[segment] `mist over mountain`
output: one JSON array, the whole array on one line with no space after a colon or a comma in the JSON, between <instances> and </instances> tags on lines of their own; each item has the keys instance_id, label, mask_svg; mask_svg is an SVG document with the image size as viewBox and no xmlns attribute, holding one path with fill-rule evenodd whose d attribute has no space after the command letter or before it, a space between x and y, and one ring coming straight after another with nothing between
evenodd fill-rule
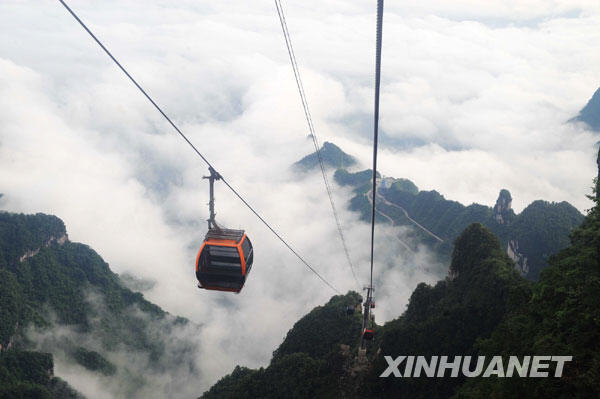
<instances>
[{"instance_id":1,"label":"mist over mountain","mask_svg":"<svg viewBox=\"0 0 600 399\"><path fill-rule=\"evenodd\" d=\"M600 131L600 88L598 88L593 95L586 105L581 109L579 113L572 121L577 121L585 123L589 128L595 131Z\"/></svg>"},{"instance_id":2,"label":"mist over mountain","mask_svg":"<svg viewBox=\"0 0 600 399\"><path fill-rule=\"evenodd\" d=\"M51 378L57 362L61 370L59 374L84 394L94 397L102 392L118 397L178 396L194 391L194 382L198 374L197 363L199 347L196 338L200 327L182 318L172 316L148 301L139 292L131 292L95 251L85 245L69 241L63 221L54 216L41 214L29 215L0 212L0 364L27 363L26 369L22 375L13 367L8 367L8 373L0 373L2 384L1 392L7 395L28 392L34 388L46 396L63 397L55 393L58 382ZM45 380L26 377L40 366L49 377Z\"/></svg>"},{"instance_id":3,"label":"mist over mountain","mask_svg":"<svg viewBox=\"0 0 600 399\"><path fill-rule=\"evenodd\" d=\"M68 228L69 237L51 228L36 240L36 224L55 223L23 221L22 238L7 240L8 266L0 265L0 334L7 337L0 355L0 396L71 397L80 393L95 399L197 397L239 364L229 386L235 392L280 397L365 397L382 382L369 379L369 364L355 362L357 318L337 313L355 294L336 297L221 183L215 187L219 223L246 230L256 247L256 267L240 296L197 290L192 265L206 231L208 182L203 177L208 172L196 155L56 1L0 0L0 173L0 208L14 213L58 215ZM476 217L458 206L444 217L442 206L427 214L438 201L409 204L378 196L374 280L377 290L377 339L381 340L384 323L400 317L419 282L434 288L452 264L453 241L478 218L496 235L495 222L511 233L499 238L501 251L511 257L519 275L532 273L540 259L541 282L558 248L568 244L569 208L533 206L530 219L517 214L538 199L551 204L567 201L582 212L592 206L587 197L598 134L583 123L567 123L585 104L598 84L600 3L588 0L537 2L428 0L421 2L385 2L379 161L382 181L390 175L400 192L435 191L465 207L477 202ZM303 257L343 294L355 287L314 157L309 170L289 166L313 151L281 28L272 2L224 1L66 1L230 185ZM367 282L370 226L358 210L369 203L369 183L353 173L369 167L372 154L374 3L307 0L283 3L313 124L322 141L340 145L325 165L328 176L344 167L351 183L341 187L330 178L340 220L360 283ZM545 354L569 340L581 361L569 376L586 397L599 397L591 387L596 381L594 291L598 283L593 269L571 273L579 258L534 293L537 303L521 315L503 300L515 272L494 266L488 279L470 274L473 267L456 268L448 281L470 276L475 284L490 282L499 303L474 288L462 299L452 284L423 296L424 326L401 328L425 347L429 340L413 331L423 328L435 344L461 338L435 322L449 315L471 322L478 294L487 306L516 315L495 342L506 340L507 354L525 346ZM575 396L574 391L509 391L503 396ZM409 392L426 397L449 391L444 385L429 391L417 386ZM472 386L473 396L492 397L497 386ZM504 264L505 260L472 244L478 256ZM480 325L465 328L464 348ZM484 314L486 332L499 316ZM452 229L436 226L435 217L442 217ZM391 386L389 396L408 389ZM356 158L352 167L344 154ZM248 380L237 387L237 376Z\"/></svg>"},{"instance_id":4,"label":"mist over mountain","mask_svg":"<svg viewBox=\"0 0 600 399\"><path fill-rule=\"evenodd\" d=\"M234 397L239 398L324 397L368 398L397 397L481 398L486 396L499 397L567 397L580 394L584 397L597 397L600 393L600 330L596 326L600 313L600 294L596 287L600 277L600 202L596 198L596 206L590 211L582 225L571 233L571 245L549 260L549 266L542 271L539 281L534 283L523 278L517 270L498 239L489 229L478 223L470 224L455 241L448 277L434 285L421 284L415 289L405 312L398 318L375 328L376 338L368 349L369 356L366 363L355 354L358 337L345 336L346 331L360 328L360 315L345 316L345 306L354 306L358 301L355 293L334 297L326 304L313 310L294 325L266 368L254 370L239 366L205 393L202 398ZM561 378L490 378L442 377L380 378L387 365L384 356L414 355L429 356L488 356L485 368L493 355L512 355L525 356L538 353L573 356L573 363L567 365Z\"/></svg>"},{"instance_id":5,"label":"mist over mountain","mask_svg":"<svg viewBox=\"0 0 600 399\"><path fill-rule=\"evenodd\" d=\"M505 251L515 263L515 267L526 277L533 280L537 279L541 270L547 265L548 258L569 244L569 232L583 221L583 216L577 209L565 201L557 203L540 200L532 202L518 216L511 207L512 199L511 193L505 189L500 190L496 203L493 207L478 204L464 205L456 201L449 200L435 190L421 192L412 181L403 178L381 177L378 173L377 208L377 221L397 226L409 226L413 232L414 242L406 244L416 249L416 245L423 244L433 249L440 257L443 262L449 263L453 242L470 223L482 223L498 236ZM354 195L350 201L350 209L359 212L363 220L367 221L371 218L372 185L371 181L372 171L368 170L352 173L344 169L337 169L334 175L335 180L339 185L352 187Z\"/></svg>"},{"instance_id":6,"label":"mist over mountain","mask_svg":"<svg viewBox=\"0 0 600 399\"><path fill-rule=\"evenodd\" d=\"M357 164L356 158L344 152L336 145L330 142L324 142L319 152L324 166L328 167L332 167L336 169L341 168L351 167ZM319 156L316 151L304 157L293 165L296 170L303 171L309 171L319 167Z\"/></svg>"}]
</instances>

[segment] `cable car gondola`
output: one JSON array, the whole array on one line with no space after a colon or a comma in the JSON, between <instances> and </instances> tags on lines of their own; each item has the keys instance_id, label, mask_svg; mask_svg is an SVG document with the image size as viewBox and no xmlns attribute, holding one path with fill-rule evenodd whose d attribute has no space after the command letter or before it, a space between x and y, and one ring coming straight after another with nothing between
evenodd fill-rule
<instances>
[{"instance_id":1,"label":"cable car gondola","mask_svg":"<svg viewBox=\"0 0 600 399\"><path fill-rule=\"evenodd\" d=\"M206 235L204 243L198 253L196 264L196 274L200 288L223 291L240 292L251 269L253 260L253 251L251 243L243 230L219 229L210 229Z\"/></svg>"},{"instance_id":2,"label":"cable car gondola","mask_svg":"<svg viewBox=\"0 0 600 399\"><path fill-rule=\"evenodd\" d=\"M215 223L214 202L214 180L219 180L220 176L214 169L209 168L211 175L205 178L209 179L210 185L210 198L209 207L210 211L209 228L196 259L196 276L198 280L198 287L204 289L240 293L253 264L253 250L251 242L243 230L237 230L222 228Z\"/></svg>"},{"instance_id":3,"label":"cable car gondola","mask_svg":"<svg viewBox=\"0 0 600 399\"><path fill-rule=\"evenodd\" d=\"M365 328L363 332L363 338L366 340L373 340L374 336L374 331L373 329Z\"/></svg>"}]
</instances>

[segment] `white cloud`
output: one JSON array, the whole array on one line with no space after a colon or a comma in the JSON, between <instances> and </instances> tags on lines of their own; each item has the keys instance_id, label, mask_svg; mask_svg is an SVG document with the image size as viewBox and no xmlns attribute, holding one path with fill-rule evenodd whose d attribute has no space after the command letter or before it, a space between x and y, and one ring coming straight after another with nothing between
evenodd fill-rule
<instances>
[{"instance_id":1,"label":"white cloud","mask_svg":"<svg viewBox=\"0 0 600 399\"><path fill-rule=\"evenodd\" d=\"M202 379L206 387L239 363L251 366L264 365L289 328L303 314L333 294L300 264L222 184L217 186L217 217L224 225L247 228L256 248L256 266L240 296L196 290L192 260L205 232L207 190L205 166L57 3L7 0L0 4L0 186L5 210L54 213L65 221L72 239L92 245L118 273L127 271L158 282L147 298L171 312L202 324ZM595 135L564 122L581 108L598 85L600 6L594 1L465 1L431 2L386 2L381 127L390 141L414 138L426 144L419 147L382 146L379 165L383 174L412 179L421 189L435 189L454 201L493 204L500 188L510 189L518 211L534 199L567 200L582 210L589 206L584 197L595 173ZM298 181L288 166L312 149L272 2L126 1L76 1L72 6L226 177L323 275L343 291L354 288L318 174ZM370 165L374 24L373 2L314 1L284 3L319 138L332 141ZM378 226L377 281L386 282L378 290L378 321L399 316L413 288L421 281L434 282L440 272L425 251L405 255L390 237L403 231ZM352 253L364 281L367 275L369 228L344 208L350 192L336 187L336 198Z\"/></svg>"}]
</instances>

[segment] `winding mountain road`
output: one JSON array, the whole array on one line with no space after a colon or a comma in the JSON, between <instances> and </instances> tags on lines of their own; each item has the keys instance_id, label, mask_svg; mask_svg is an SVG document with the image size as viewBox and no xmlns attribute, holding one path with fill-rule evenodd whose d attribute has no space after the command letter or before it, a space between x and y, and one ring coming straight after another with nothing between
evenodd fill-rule
<instances>
[{"instance_id":1,"label":"winding mountain road","mask_svg":"<svg viewBox=\"0 0 600 399\"><path fill-rule=\"evenodd\" d=\"M420 228L423 231L427 233L434 238L440 242L444 242L444 240L420 224L409 216L407 212L404 208L389 201L386 198L379 194L376 196L380 199L387 205L400 209L404 214L407 218L409 220L416 226ZM368 194L371 199L372 197L372 189Z\"/></svg>"},{"instance_id":2,"label":"winding mountain road","mask_svg":"<svg viewBox=\"0 0 600 399\"><path fill-rule=\"evenodd\" d=\"M403 212L407 219L413 223L416 226L440 242L444 242L445 241L410 217L405 209L402 207L390 202L378 193L377 197L387 205L398 208ZM395 226L396 224L393 218L376 208L376 212L390 222L392 226ZM403 246L411 252L415 253L408 245L397 236L394 237L401 243L402 247ZM370 190L365 194L369 202L372 206L372 190Z\"/></svg>"},{"instance_id":3,"label":"winding mountain road","mask_svg":"<svg viewBox=\"0 0 600 399\"><path fill-rule=\"evenodd\" d=\"M392 226L396 226L395 222L391 217L377 209L376 208L376 212L386 219L390 222ZM402 241L398 235L394 235L394 236L399 243L410 252L414 253L414 250L408 246L403 240ZM371 190L366 194L370 204L372 204L372 190Z\"/></svg>"}]
</instances>

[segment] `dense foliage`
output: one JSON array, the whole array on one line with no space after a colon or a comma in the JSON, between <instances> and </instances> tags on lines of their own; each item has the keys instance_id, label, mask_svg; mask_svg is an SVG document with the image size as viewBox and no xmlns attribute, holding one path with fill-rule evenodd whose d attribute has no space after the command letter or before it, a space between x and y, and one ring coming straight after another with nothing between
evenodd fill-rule
<instances>
[{"instance_id":1,"label":"dense foliage","mask_svg":"<svg viewBox=\"0 0 600 399\"><path fill-rule=\"evenodd\" d=\"M110 362L97 352L95 351L88 350L82 347L77 347L72 353L73 358L81 365L89 370L96 371L100 372L105 375L113 375L116 373L116 369L115 365Z\"/></svg>"},{"instance_id":2,"label":"dense foliage","mask_svg":"<svg viewBox=\"0 0 600 399\"><path fill-rule=\"evenodd\" d=\"M318 358L327 355L332 349L344 344L355 347L357 342L356 337L360 335L361 323L361 316L358 312L351 316L346 315L346 306L356 307L361 300L360 295L354 292L350 292L344 296L333 296L326 305L317 307L299 320L288 333L283 342L273 354L273 360L277 360L286 355L302 352L312 357Z\"/></svg>"},{"instance_id":3,"label":"dense foliage","mask_svg":"<svg viewBox=\"0 0 600 399\"><path fill-rule=\"evenodd\" d=\"M508 236L519 242L519 250L528 256L529 272L526 277L537 280L541 271L547 264L549 257L569 245L569 235L573 229L581 223L583 219L575 208L567 202L553 203L539 200L533 202L518 215L503 237L508 241Z\"/></svg>"},{"instance_id":4,"label":"dense foliage","mask_svg":"<svg viewBox=\"0 0 600 399\"><path fill-rule=\"evenodd\" d=\"M563 377L559 379L524 379L520 378L490 379L476 379L468 382L460 391L461 396L475 398L489 395L496 397L521 396L525 393L537 397L600 397L600 202L595 198L596 204L580 227L571 234L572 245L550 259L550 266L543 270L528 303L502 322L492 335L477 346L480 352L485 354L524 355L532 353L573 356L573 362L565 367Z\"/></svg>"},{"instance_id":5,"label":"dense foliage","mask_svg":"<svg viewBox=\"0 0 600 399\"><path fill-rule=\"evenodd\" d=\"M225 397L246 398L288 398L337 397L340 391L339 382L351 354L356 352L361 330L361 314L346 315L346 306L356 307L359 303L361 297L353 291L343 296L334 296L326 305L317 307L297 322L287 335L284 341L274 353L269 367L253 370L237 366L232 374L223 378L202 396L206 398L221 398Z\"/></svg>"},{"instance_id":6,"label":"dense foliage","mask_svg":"<svg viewBox=\"0 0 600 399\"><path fill-rule=\"evenodd\" d=\"M155 305L145 300L142 294L130 291L95 251L85 245L67 241L64 223L54 216L13 214L2 212L0 218L0 349L17 357L25 349L36 348L59 353L90 371L110 376L120 371L131 381L131 394L144 385L144 374L135 374L143 371L127 368L120 370L118 365L112 363L108 354L115 350L126 350L146 360L144 372L150 371L162 372L175 358L184 369L195 354L187 342L175 340L169 342L165 339L175 328L188 323L185 319L172 317ZM10 378L12 386L21 386L22 374L17 374ZM53 334L54 326L61 326L68 334Z\"/></svg>"},{"instance_id":7,"label":"dense foliage","mask_svg":"<svg viewBox=\"0 0 600 399\"><path fill-rule=\"evenodd\" d=\"M465 206L458 202L446 199L436 191L419 191L416 185L407 179L393 179L393 183L387 188L383 186L377 190L384 200L378 200L377 209L393 220L396 225L415 225L406 215L445 241L440 242L419 228L413 228L418 244L424 244L435 250L443 262L449 262L452 251L452 243L471 223L481 223L499 237L503 248L508 248L509 240L518 247L518 251L527 259L524 272L527 279L536 280L541 270L546 266L548 257L569 245L569 232L581 223L583 217L578 210L566 202L554 203L539 200L532 203L517 216L511 209L499 209L498 204L493 208L478 204ZM370 190L371 175L369 170L355 173L350 173L344 170L337 170L334 177L338 184L355 186L355 195L350 202L350 209L360 212L365 221L371 219L371 204L365 194ZM500 191L498 202L511 202L510 193L504 189ZM378 213L377 221L389 222Z\"/></svg>"},{"instance_id":8,"label":"dense foliage","mask_svg":"<svg viewBox=\"0 0 600 399\"><path fill-rule=\"evenodd\" d=\"M471 398L492 397L600 397L600 200L594 196L596 204L580 226L571 232L571 245L550 258L548 267L542 271L539 281L534 283L521 277L505 253L500 241L490 230L478 223L468 226L455 242L448 278L432 286L421 284L416 288L403 315L377 329L377 338L370 350L371 370L360 370L354 357L356 346L346 352L340 350L348 320L343 319L343 304L356 294L351 293L344 297L335 297L327 304L312 311L292 328L268 367L255 370L238 367L204 394L205 398L232 397L361 397ZM387 365L382 357L387 354L394 356L400 355L495 356L560 355L573 356L573 362L566 364L562 378L464 378L378 378ZM544 202L532 204L531 212L545 211ZM333 334L324 333L320 326L332 330Z\"/></svg>"},{"instance_id":9,"label":"dense foliage","mask_svg":"<svg viewBox=\"0 0 600 399\"><path fill-rule=\"evenodd\" d=\"M11 263L13 263L20 257L30 251L34 250L43 246L52 239L58 239L66 234L66 230L63 222L55 216L42 214L30 215L16 214L0 211L0 268L5 267Z\"/></svg>"},{"instance_id":10,"label":"dense foliage","mask_svg":"<svg viewBox=\"0 0 600 399\"><path fill-rule=\"evenodd\" d=\"M51 354L34 352L9 350L0 352L0 399L34 398L47 399L53 398L72 399L81 397L61 380L53 376L53 363Z\"/></svg>"},{"instance_id":11,"label":"dense foliage","mask_svg":"<svg viewBox=\"0 0 600 399\"><path fill-rule=\"evenodd\" d=\"M142 294L132 292L120 284L118 276L111 272L107 265L95 252L85 245L68 242L63 245L54 244L49 247L42 247L37 255L20 262L13 262L1 272L5 275L10 275L4 285L14 297L19 298L18 312L12 314L17 316L17 321L20 326L27 326L30 322L40 327L52 325L55 321L60 324L70 325L82 332L91 331L91 319L99 317L104 320L96 325L103 330L104 346L108 348L120 342L137 349L146 349L159 353L160 348L140 326L140 319L127 310L132 306L136 306L149 317L162 318L165 314L161 309L143 299ZM89 296L101 292L101 300L95 303ZM14 329L9 334L19 332ZM7 338L6 332L3 338Z\"/></svg>"},{"instance_id":12,"label":"dense foliage","mask_svg":"<svg viewBox=\"0 0 600 399\"><path fill-rule=\"evenodd\" d=\"M483 226L476 224L469 227L457 241L452 264L455 276L454 280L442 281L433 287L422 284L413 293L407 310L402 317L375 330L379 337L369 348L370 353L392 353L439 354L470 353L472 345L478 337L489 335L505 314L515 309L529 298L531 284L521 278L503 251L497 238ZM407 394L428 397L432 395L447 396L460 381L456 378L435 382L416 379L410 384L400 383L393 379L382 381L377 377L385 367L381 356L375 356L372 371L359 385L360 380L346 376L355 366L350 359L356 354L360 327L360 315L345 316L345 305L358 303L359 296L352 292L344 296L335 296L324 306L316 308L294 325L279 348L275 352L270 366L256 371L239 368L216 384L204 397L215 398L226 393L240 398L250 392L256 397L297 397L336 397L341 395L377 397ZM340 350L342 343L349 347L345 357ZM303 383L299 385L296 377L306 375Z\"/></svg>"},{"instance_id":13,"label":"dense foliage","mask_svg":"<svg viewBox=\"0 0 600 399\"><path fill-rule=\"evenodd\" d=\"M408 307L404 315L384 326L381 341L381 353L391 355L420 355L424 356L441 355L478 355L472 347L478 338L489 336L505 315L515 311L520 305L527 301L530 295L530 284L519 275L511 261L504 253L497 238L487 229L478 223L467 228L456 241L452 257L451 272L453 278L441 281L432 287L422 283L412 294ZM463 378L384 378L377 378L388 365L382 357L376 357L368 384L363 387L363 395L375 397L447 397L452 394L456 386L463 382Z\"/></svg>"}]
</instances>

